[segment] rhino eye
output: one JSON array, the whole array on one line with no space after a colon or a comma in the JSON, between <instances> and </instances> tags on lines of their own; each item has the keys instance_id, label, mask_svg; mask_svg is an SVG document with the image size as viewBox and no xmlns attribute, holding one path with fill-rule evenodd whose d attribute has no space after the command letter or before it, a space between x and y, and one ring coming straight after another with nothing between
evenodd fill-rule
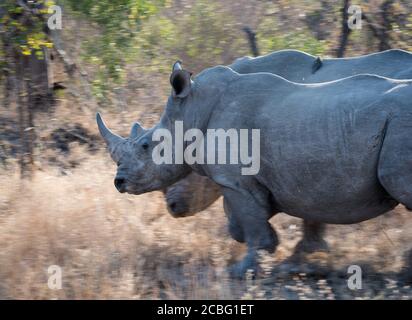
<instances>
[{"instance_id":1,"label":"rhino eye","mask_svg":"<svg viewBox=\"0 0 412 320\"><path fill-rule=\"evenodd\" d=\"M149 144L146 142L145 141L142 145L142 147L145 151L146 150L149 148Z\"/></svg>"}]
</instances>

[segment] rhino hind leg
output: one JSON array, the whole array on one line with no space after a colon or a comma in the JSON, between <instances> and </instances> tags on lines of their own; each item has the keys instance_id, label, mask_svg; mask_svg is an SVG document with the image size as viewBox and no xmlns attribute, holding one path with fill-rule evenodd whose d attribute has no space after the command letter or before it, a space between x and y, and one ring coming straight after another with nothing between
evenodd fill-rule
<instances>
[{"instance_id":1,"label":"rhino hind leg","mask_svg":"<svg viewBox=\"0 0 412 320\"><path fill-rule=\"evenodd\" d=\"M303 223L303 238L299 241L294 250L294 255L299 255L308 253L319 252L328 252L329 248L327 243L324 238L325 233L326 229L326 225L322 223L304 220Z\"/></svg>"},{"instance_id":2,"label":"rhino hind leg","mask_svg":"<svg viewBox=\"0 0 412 320\"><path fill-rule=\"evenodd\" d=\"M264 250L270 253L274 252L279 242L275 231L270 224L268 220L271 215L271 210L260 203L252 196L243 192L236 191L232 189L228 189L224 191L225 203L225 210L228 217L232 236L235 235L235 240L241 240L246 242L248 248L247 253L243 260L231 266L229 269L231 276L237 278L243 278L250 269L255 276L258 271L258 250Z\"/></svg>"},{"instance_id":3,"label":"rhino hind leg","mask_svg":"<svg viewBox=\"0 0 412 320\"><path fill-rule=\"evenodd\" d=\"M235 216L231 216L233 217L229 218L229 232L232 238L238 242L243 243L245 242L245 238L243 230L241 226L237 220Z\"/></svg>"},{"instance_id":4,"label":"rhino hind leg","mask_svg":"<svg viewBox=\"0 0 412 320\"><path fill-rule=\"evenodd\" d=\"M411 211L412 205L412 139L410 138L412 133L411 126L412 120L410 116L405 118L392 120L385 137L380 156L378 168L378 177L381 184L388 194L399 203L405 206L407 210ZM407 253L403 270L401 273L402 280L412 284L412 248Z\"/></svg>"},{"instance_id":5,"label":"rhino hind leg","mask_svg":"<svg viewBox=\"0 0 412 320\"><path fill-rule=\"evenodd\" d=\"M225 198L223 203L224 209L228 219L228 230L231 237L236 241L240 243L244 243L245 242L245 238L244 234L243 229L236 215L231 214L230 210L227 203L227 198Z\"/></svg>"},{"instance_id":6,"label":"rhino hind leg","mask_svg":"<svg viewBox=\"0 0 412 320\"><path fill-rule=\"evenodd\" d=\"M378 165L378 178L381 184L391 198L397 202L402 204L407 208L412 208L412 140L410 137L412 133L411 126L412 121L411 117L406 117L401 119L397 118L392 120L387 129L385 137L383 142Z\"/></svg>"}]
</instances>

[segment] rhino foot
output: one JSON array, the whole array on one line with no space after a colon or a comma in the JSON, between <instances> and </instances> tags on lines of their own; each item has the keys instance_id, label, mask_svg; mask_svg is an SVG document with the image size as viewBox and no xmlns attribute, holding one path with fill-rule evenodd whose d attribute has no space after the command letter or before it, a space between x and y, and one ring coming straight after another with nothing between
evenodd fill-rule
<instances>
[{"instance_id":1,"label":"rhino foot","mask_svg":"<svg viewBox=\"0 0 412 320\"><path fill-rule=\"evenodd\" d=\"M297 255L308 254L316 252L328 252L330 251L329 247L327 243L324 239L319 239L315 241L309 241L306 239L301 239L295 247L293 255Z\"/></svg>"},{"instance_id":2,"label":"rhino foot","mask_svg":"<svg viewBox=\"0 0 412 320\"><path fill-rule=\"evenodd\" d=\"M263 250L273 254L279 242L276 233L268 221L268 217L271 216L271 208L268 206L264 206L245 190L240 191L230 188L223 188L225 212L229 219L229 230L232 236L238 241L245 241L248 248L248 252L245 258L240 262L230 267L229 272L232 277L237 278L246 278L250 269L256 277L258 269L258 251Z\"/></svg>"},{"instance_id":3,"label":"rhino foot","mask_svg":"<svg viewBox=\"0 0 412 320\"><path fill-rule=\"evenodd\" d=\"M245 279L250 278L255 279L259 271L259 265L256 259L254 254L249 254L241 261L236 263L229 266L228 271L230 277L234 279L244 280Z\"/></svg>"},{"instance_id":4,"label":"rhino foot","mask_svg":"<svg viewBox=\"0 0 412 320\"><path fill-rule=\"evenodd\" d=\"M321 223L305 220L303 222L303 237L296 246L294 251L294 255L298 255L311 253L318 252L329 252L329 248L327 243L324 239L325 232L326 228L326 225Z\"/></svg>"}]
</instances>

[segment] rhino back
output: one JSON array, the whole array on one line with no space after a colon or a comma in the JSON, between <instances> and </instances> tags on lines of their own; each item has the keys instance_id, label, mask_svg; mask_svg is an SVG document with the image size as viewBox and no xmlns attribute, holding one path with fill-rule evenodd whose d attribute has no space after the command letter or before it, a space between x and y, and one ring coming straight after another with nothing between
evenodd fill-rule
<instances>
[{"instance_id":1,"label":"rhino back","mask_svg":"<svg viewBox=\"0 0 412 320\"><path fill-rule=\"evenodd\" d=\"M308 78L308 82L318 82L329 81L338 79L359 74L375 74L389 78L400 79L412 79L412 54L406 51L397 49L392 49L385 51L357 57L347 58L338 58L324 59L321 66L318 71L314 73Z\"/></svg>"},{"instance_id":2,"label":"rhino back","mask_svg":"<svg viewBox=\"0 0 412 320\"><path fill-rule=\"evenodd\" d=\"M350 58L338 58L320 59L298 50L283 50L274 52L267 55L254 58L248 57L244 57L236 60L233 64L229 65L234 71L243 74L262 72L274 73L291 81L299 83L312 83L330 81L339 79L359 74L375 74L386 77L397 79L412 79L412 54L406 51L397 49L392 49L386 51Z\"/></svg>"},{"instance_id":3,"label":"rhino back","mask_svg":"<svg viewBox=\"0 0 412 320\"><path fill-rule=\"evenodd\" d=\"M245 74L263 72L274 73L291 81L298 82L306 82L306 80L312 72L313 65L316 61L315 57L304 52L296 50L281 50L266 55L254 58L246 57L237 60L228 67L241 74Z\"/></svg>"},{"instance_id":4,"label":"rhino back","mask_svg":"<svg viewBox=\"0 0 412 320\"><path fill-rule=\"evenodd\" d=\"M376 175L380 149L390 114L394 112L403 112L396 109L398 105L412 101L411 82L393 81L380 77L363 75L324 84L310 85L298 85L267 74L239 76L239 80L230 85L220 105L213 113L209 123L213 128L259 128L261 132L261 170L257 176L239 176L239 168L214 168L210 171L220 175L225 169L232 177L237 174L239 184L254 185L257 181L268 189L274 197L278 210L303 218L333 223L351 223L370 218L372 213L378 215L392 208L394 204L381 186ZM410 86L400 94L393 89L402 85Z\"/></svg>"}]
</instances>

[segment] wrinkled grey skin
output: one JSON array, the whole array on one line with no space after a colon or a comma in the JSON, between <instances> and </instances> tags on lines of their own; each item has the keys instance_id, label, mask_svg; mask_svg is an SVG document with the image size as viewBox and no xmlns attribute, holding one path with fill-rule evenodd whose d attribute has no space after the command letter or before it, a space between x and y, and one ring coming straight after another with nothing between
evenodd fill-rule
<instances>
[{"instance_id":1,"label":"wrinkled grey skin","mask_svg":"<svg viewBox=\"0 0 412 320\"><path fill-rule=\"evenodd\" d=\"M353 58L320 59L301 51L293 50L283 50L274 52L264 56L254 58L248 57L239 58L228 67L239 73L244 74L262 72L267 72L279 75L290 81L301 83L308 83L325 82L363 73L374 74L395 79L412 79L412 54L406 51L395 49L385 51ZM207 208L215 200L219 198L221 194L215 183L206 177L202 177L193 172L186 178L169 187L165 190L169 212L176 217L192 215ZM205 189L208 194L203 196Z\"/></svg>"},{"instance_id":2,"label":"wrinkled grey skin","mask_svg":"<svg viewBox=\"0 0 412 320\"><path fill-rule=\"evenodd\" d=\"M242 276L247 269L257 270L257 252L261 249L273 252L277 247L278 239L275 231L267 220L276 212L281 212L313 222L340 224L356 223L376 217L392 209L399 203L412 209L412 138L412 80L396 80L370 75L360 75L320 84L297 84L275 75L267 73L241 75L227 67L219 66L205 70L191 81L190 74L176 63L171 77L172 93L159 123L140 137L123 139L106 129L98 114L97 119L99 128L118 167L116 178L119 191L134 194L139 194L165 188L186 176L193 170L207 176L220 186L224 199L225 211L229 220L229 230L233 238L246 243L248 250L246 257L231 268L233 276ZM241 176L241 165L230 164L178 165L157 165L152 161L151 152L158 142L152 140L153 131L159 128L166 128L173 133L175 120L184 121L184 129L197 128L204 132L208 129L259 128L261 133L261 165L259 173L253 176Z\"/></svg>"},{"instance_id":3,"label":"wrinkled grey skin","mask_svg":"<svg viewBox=\"0 0 412 320\"><path fill-rule=\"evenodd\" d=\"M406 51L395 49L358 57L351 58L321 59L297 50L283 50L274 52L267 55L255 58L247 57L240 58L228 67L241 74L261 72L267 72L277 74L289 80L300 83L311 83L328 81L363 73L370 73L396 79L405 79L412 78L412 54ZM220 188L210 179L192 172L185 178L177 182L164 190L168 211L175 217L184 217L193 215L205 209L221 196ZM327 245L323 238L325 226L321 226L316 223L304 222L303 231L303 238L296 247L296 251L309 252L319 250L327 250Z\"/></svg>"}]
</instances>

